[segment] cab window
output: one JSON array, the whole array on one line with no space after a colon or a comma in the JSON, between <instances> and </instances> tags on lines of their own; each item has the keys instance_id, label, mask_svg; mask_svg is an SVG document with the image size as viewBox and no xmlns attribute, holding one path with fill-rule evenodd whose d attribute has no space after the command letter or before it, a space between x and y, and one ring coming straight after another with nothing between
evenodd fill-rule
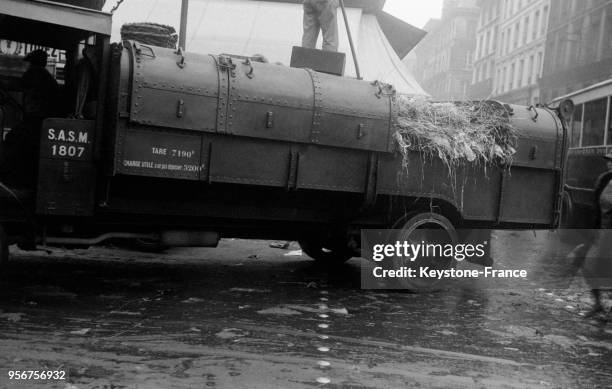
<instances>
[{"instance_id":1,"label":"cab window","mask_svg":"<svg viewBox=\"0 0 612 389\"><path fill-rule=\"evenodd\" d=\"M607 109L607 98L596 100L591 102L587 102L584 106L584 124L582 140L582 147L591 146L597 146L604 145L605 126Z\"/></svg>"}]
</instances>

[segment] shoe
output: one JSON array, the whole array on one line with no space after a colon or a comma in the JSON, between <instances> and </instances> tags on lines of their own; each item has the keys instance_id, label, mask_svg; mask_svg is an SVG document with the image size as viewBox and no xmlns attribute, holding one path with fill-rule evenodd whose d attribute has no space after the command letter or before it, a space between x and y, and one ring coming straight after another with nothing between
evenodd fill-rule
<instances>
[{"instance_id":1,"label":"shoe","mask_svg":"<svg viewBox=\"0 0 612 389\"><path fill-rule=\"evenodd\" d=\"M596 304L593 308L584 315L585 318L591 318L604 311L604 309L602 305L600 304Z\"/></svg>"}]
</instances>

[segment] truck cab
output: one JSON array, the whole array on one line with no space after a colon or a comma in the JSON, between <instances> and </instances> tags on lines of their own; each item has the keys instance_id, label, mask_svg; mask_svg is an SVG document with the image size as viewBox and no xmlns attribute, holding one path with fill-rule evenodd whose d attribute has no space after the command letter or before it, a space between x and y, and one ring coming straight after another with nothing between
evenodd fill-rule
<instances>
[{"instance_id":1,"label":"truck cab","mask_svg":"<svg viewBox=\"0 0 612 389\"><path fill-rule=\"evenodd\" d=\"M3 175L0 188L0 218L3 253L8 243L20 243L25 247L33 247L36 243L35 237L41 226L35 218L36 214L57 217L92 214L97 171L95 161L100 153L99 135L104 125L106 68L109 60L109 45L111 30L111 15L100 11L104 3L100 0L84 2L69 1L61 2L14 0L3 0L0 4L0 130L0 157ZM48 101L54 107L53 114L36 123L28 122L24 107L25 88L23 78L29 66L25 59L33 52L45 52L47 60L46 71L53 77L58 88L57 101ZM24 135L19 132L27 132L38 144L34 161L22 161L20 156ZM85 64L96 71L83 72ZM27 175L28 180L20 180L20 176ZM24 169L24 164L33 166ZM10 151L6 146L15 148ZM92 7L86 8L75 4Z\"/></svg>"}]
</instances>

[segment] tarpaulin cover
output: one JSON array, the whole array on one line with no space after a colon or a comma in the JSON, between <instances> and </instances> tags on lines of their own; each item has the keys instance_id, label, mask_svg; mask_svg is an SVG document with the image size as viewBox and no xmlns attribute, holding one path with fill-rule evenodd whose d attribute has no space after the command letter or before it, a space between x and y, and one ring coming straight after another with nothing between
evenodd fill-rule
<instances>
[{"instance_id":1,"label":"tarpaulin cover","mask_svg":"<svg viewBox=\"0 0 612 389\"><path fill-rule=\"evenodd\" d=\"M189 6L187 45L187 52L219 54L232 54L250 56L256 54L264 55L270 62L279 62L289 66L292 47L301 44L303 11L301 4L266 1L238 0L191 0ZM393 84L400 93L427 95L394 51L379 25L376 15L364 13L361 8L348 8L347 12L350 26L355 44L362 75L365 80L377 80ZM113 17L113 39L118 41L120 37L119 30L124 23L141 22L145 21L173 25L178 29L180 16L180 2L176 0L130 0L123 3ZM352 77L356 75L347 35L340 9L338 15L340 38L340 50L347 54L346 76Z\"/></svg>"}]
</instances>

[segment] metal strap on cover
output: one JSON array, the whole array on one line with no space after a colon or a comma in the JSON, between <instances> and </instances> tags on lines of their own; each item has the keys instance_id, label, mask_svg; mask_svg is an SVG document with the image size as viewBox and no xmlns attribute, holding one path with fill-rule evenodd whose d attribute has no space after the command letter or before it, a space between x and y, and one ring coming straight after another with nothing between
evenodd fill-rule
<instances>
[{"instance_id":1,"label":"metal strap on cover","mask_svg":"<svg viewBox=\"0 0 612 389\"><path fill-rule=\"evenodd\" d=\"M229 91L229 77L227 59L224 57L211 55L214 59L217 66L219 79L219 86L218 97L219 95L217 114L217 132L224 134L228 132L227 117L228 113Z\"/></svg>"},{"instance_id":2,"label":"metal strap on cover","mask_svg":"<svg viewBox=\"0 0 612 389\"><path fill-rule=\"evenodd\" d=\"M313 83L314 99L313 119L312 123L311 132L310 138L311 142L317 144L320 140L319 136L321 131L321 125L323 102L323 97L321 83L318 73L310 69L305 69L311 77Z\"/></svg>"}]
</instances>

